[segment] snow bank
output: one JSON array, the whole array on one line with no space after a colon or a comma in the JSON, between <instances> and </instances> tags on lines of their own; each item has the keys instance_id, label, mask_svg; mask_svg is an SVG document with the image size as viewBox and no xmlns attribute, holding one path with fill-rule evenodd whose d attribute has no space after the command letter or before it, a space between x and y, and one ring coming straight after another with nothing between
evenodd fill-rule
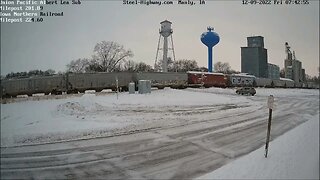
<instances>
[{"instance_id":1,"label":"snow bank","mask_svg":"<svg viewBox=\"0 0 320 180\"><path fill-rule=\"evenodd\" d=\"M166 88L163 90L158 90L154 91L150 94L131 94L123 93L119 94L119 98L117 100L115 96L106 96L100 99L96 99L98 103L104 106L122 106L120 105L147 106L151 107L158 106L177 106L200 105L206 105L223 104L227 104L235 102L249 102L246 98L242 97L224 96L217 94L207 94L200 91L195 92Z\"/></svg>"},{"instance_id":2,"label":"snow bank","mask_svg":"<svg viewBox=\"0 0 320 180\"><path fill-rule=\"evenodd\" d=\"M92 113L94 112L103 110L103 106L95 102L95 94L84 94L84 95L80 97L78 101L72 101L57 105L57 111L64 114L69 115L84 115L91 112Z\"/></svg>"},{"instance_id":3,"label":"snow bank","mask_svg":"<svg viewBox=\"0 0 320 180\"><path fill-rule=\"evenodd\" d=\"M90 110L90 109L94 109L96 105L96 103L94 99L96 95L94 94L84 94L79 100L80 105Z\"/></svg>"},{"instance_id":4,"label":"snow bank","mask_svg":"<svg viewBox=\"0 0 320 180\"><path fill-rule=\"evenodd\" d=\"M212 172L196 179L319 179L319 113L317 116L309 117L310 120L272 141L269 145L268 159L264 157L264 146L259 149L224 166Z\"/></svg>"}]
</instances>

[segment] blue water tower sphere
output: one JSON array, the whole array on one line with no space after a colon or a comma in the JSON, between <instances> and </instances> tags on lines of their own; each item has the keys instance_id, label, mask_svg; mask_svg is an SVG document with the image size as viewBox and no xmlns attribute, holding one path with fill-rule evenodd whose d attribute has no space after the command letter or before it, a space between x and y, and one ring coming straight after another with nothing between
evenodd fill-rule
<instances>
[{"instance_id":1,"label":"blue water tower sphere","mask_svg":"<svg viewBox=\"0 0 320 180\"><path fill-rule=\"evenodd\" d=\"M201 42L207 46L208 48L208 72L212 72L213 66L212 54L212 50L213 46L214 46L219 43L220 39L219 35L215 32L212 31L215 30L211 27L208 27L207 30L209 31L202 33L201 38Z\"/></svg>"}]
</instances>

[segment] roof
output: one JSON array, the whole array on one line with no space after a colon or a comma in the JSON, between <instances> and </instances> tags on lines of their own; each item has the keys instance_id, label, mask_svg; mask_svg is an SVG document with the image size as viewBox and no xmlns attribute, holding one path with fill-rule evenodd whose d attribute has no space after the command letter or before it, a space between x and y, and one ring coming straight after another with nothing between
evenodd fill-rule
<instances>
[{"instance_id":1,"label":"roof","mask_svg":"<svg viewBox=\"0 0 320 180\"><path fill-rule=\"evenodd\" d=\"M280 67L278 65L270 63L267 64L270 66L275 66Z\"/></svg>"},{"instance_id":2,"label":"roof","mask_svg":"<svg viewBox=\"0 0 320 180\"><path fill-rule=\"evenodd\" d=\"M255 38L260 37L258 38L263 38L265 37L259 35L257 36L250 36L246 38Z\"/></svg>"},{"instance_id":3,"label":"roof","mask_svg":"<svg viewBox=\"0 0 320 180\"><path fill-rule=\"evenodd\" d=\"M291 79L285 78L280 78L280 80L286 81L290 81L295 82Z\"/></svg>"},{"instance_id":4,"label":"roof","mask_svg":"<svg viewBox=\"0 0 320 180\"><path fill-rule=\"evenodd\" d=\"M257 78L253 75L250 75L241 73L239 74L231 74L231 76L235 76L246 77Z\"/></svg>"},{"instance_id":5,"label":"roof","mask_svg":"<svg viewBox=\"0 0 320 180\"><path fill-rule=\"evenodd\" d=\"M167 22L171 24L173 23L167 20L163 20L165 21L160 22L160 24Z\"/></svg>"},{"instance_id":6,"label":"roof","mask_svg":"<svg viewBox=\"0 0 320 180\"><path fill-rule=\"evenodd\" d=\"M206 72L193 71L189 71L186 73L191 74L207 74L220 75L224 75L226 74L220 73Z\"/></svg>"}]
</instances>

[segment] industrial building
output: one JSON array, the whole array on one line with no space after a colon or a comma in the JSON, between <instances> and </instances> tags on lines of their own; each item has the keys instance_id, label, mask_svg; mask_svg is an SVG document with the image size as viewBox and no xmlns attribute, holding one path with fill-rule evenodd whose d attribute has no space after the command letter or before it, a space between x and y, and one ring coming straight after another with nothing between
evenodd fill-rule
<instances>
[{"instance_id":1,"label":"industrial building","mask_svg":"<svg viewBox=\"0 0 320 180\"><path fill-rule=\"evenodd\" d=\"M261 36L255 36L251 37L247 37L247 47L241 47L241 72L243 73L247 73L254 76L259 77L267 78L268 76L268 64L267 49L264 48L264 38Z\"/></svg>"},{"instance_id":2,"label":"industrial building","mask_svg":"<svg viewBox=\"0 0 320 180\"><path fill-rule=\"evenodd\" d=\"M301 83L305 82L306 78L305 77L305 69L302 68L302 62L296 59L295 55L295 51L291 52L291 48L286 41L285 45L285 49L287 56L284 62L285 72L285 78L291 79L295 82L297 83Z\"/></svg>"},{"instance_id":3,"label":"industrial building","mask_svg":"<svg viewBox=\"0 0 320 180\"><path fill-rule=\"evenodd\" d=\"M280 67L274 64L268 63L268 78L271 79L280 79Z\"/></svg>"}]
</instances>

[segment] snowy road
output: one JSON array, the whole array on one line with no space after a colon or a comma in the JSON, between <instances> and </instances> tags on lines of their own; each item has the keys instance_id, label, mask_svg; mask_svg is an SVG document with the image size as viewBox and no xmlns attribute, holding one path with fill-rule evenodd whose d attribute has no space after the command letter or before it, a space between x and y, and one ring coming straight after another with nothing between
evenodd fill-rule
<instances>
[{"instance_id":1,"label":"snowy road","mask_svg":"<svg viewBox=\"0 0 320 180\"><path fill-rule=\"evenodd\" d=\"M201 105L169 106L165 108L148 108L140 107L127 109L119 108L129 117L139 113L138 118L163 115L165 123L158 123L151 121L149 125L139 129L116 134L112 136L95 138L83 140L72 140L64 142L53 142L45 144L1 148L1 178L31 178L44 179L48 178L61 179L71 178L136 179L155 179L194 178L217 169L227 163L264 145L266 134L268 111L266 107L266 93L260 94L258 90L255 97L246 97L248 101L214 105L210 106ZM275 95L276 107L273 114L271 134L271 140L281 135L296 126L319 114L319 94L288 94L284 91ZM206 91L201 94L226 94L231 97L238 97L227 90L218 91L195 89L187 89L188 92Z\"/></svg>"}]
</instances>

